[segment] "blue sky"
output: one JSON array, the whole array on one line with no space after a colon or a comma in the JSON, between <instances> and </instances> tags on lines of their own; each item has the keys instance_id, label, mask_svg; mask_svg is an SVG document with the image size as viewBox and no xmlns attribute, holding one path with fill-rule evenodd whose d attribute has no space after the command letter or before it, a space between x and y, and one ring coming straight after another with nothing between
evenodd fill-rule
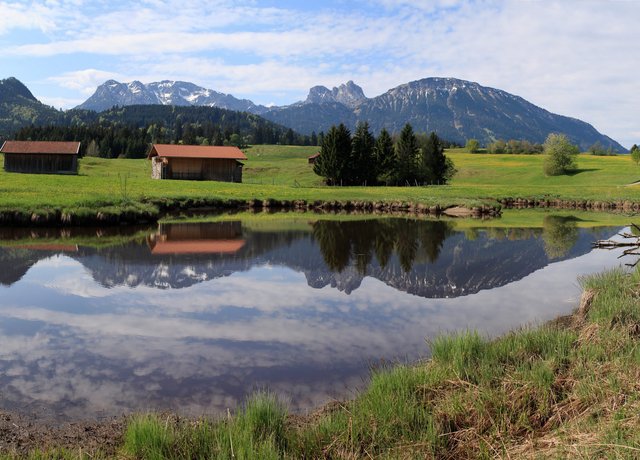
<instances>
[{"instance_id":1,"label":"blue sky","mask_svg":"<svg viewBox=\"0 0 640 460\"><path fill-rule=\"evenodd\" d=\"M61 108L70 108L86 100L98 85L111 78L125 82L136 79L146 83L165 79L183 80L263 104L288 104L304 98L310 87L319 84L331 87L354 79L370 98L402 83L433 76L461 78L509 91L553 112L585 120L626 146L640 142L640 39L638 35L640 0L341 0L326 1L196 0L142 0L135 2L115 0L0 0L0 79L15 75L43 102Z\"/></svg>"}]
</instances>

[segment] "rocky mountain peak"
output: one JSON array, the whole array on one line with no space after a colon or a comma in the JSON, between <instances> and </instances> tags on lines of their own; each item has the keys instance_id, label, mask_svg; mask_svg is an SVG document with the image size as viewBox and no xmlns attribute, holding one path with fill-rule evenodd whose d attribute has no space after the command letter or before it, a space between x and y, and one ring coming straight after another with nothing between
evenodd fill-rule
<instances>
[{"instance_id":1,"label":"rocky mountain peak","mask_svg":"<svg viewBox=\"0 0 640 460\"><path fill-rule=\"evenodd\" d=\"M126 85L130 88L140 89L144 89L145 87L145 86L142 82L135 80L131 82Z\"/></svg>"},{"instance_id":2,"label":"rocky mountain peak","mask_svg":"<svg viewBox=\"0 0 640 460\"><path fill-rule=\"evenodd\" d=\"M333 89L334 94L337 102L343 103L345 105L351 108L355 107L361 102L367 99L364 93L362 88L356 84L350 79L346 84L343 84L338 87Z\"/></svg>"},{"instance_id":3,"label":"rocky mountain peak","mask_svg":"<svg viewBox=\"0 0 640 460\"><path fill-rule=\"evenodd\" d=\"M336 102L344 105L350 108L354 108L362 102L367 99L361 87L350 80L345 84L343 84L330 90L324 86L315 86L311 88L305 102L307 104L313 103L317 104L336 103Z\"/></svg>"},{"instance_id":4,"label":"rocky mountain peak","mask_svg":"<svg viewBox=\"0 0 640 460\"><path fill-rule=\"evenodd\" d=\"M309 104L313 103L320 104L332 102L335 102L332 92L327 87L318 85L311 88L307 97L305 103Z\"/></svg>"}]
</instances>

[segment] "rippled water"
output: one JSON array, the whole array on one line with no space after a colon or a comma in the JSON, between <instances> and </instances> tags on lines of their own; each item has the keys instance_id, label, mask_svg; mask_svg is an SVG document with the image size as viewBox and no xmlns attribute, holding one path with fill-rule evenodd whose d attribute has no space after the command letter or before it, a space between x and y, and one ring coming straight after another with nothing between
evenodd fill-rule
<instances>
[{"instance_id":1,"label":"rippled water","mask_svg":"<svg viewBox=\"0 0 640 460\"><path fill-rule=\"evenodd\" d=\"M268 387L288 400L293 411L308 409L334 398L350 397L366 380L370 367L383 362L412 360L429 354L425 340L441 333L472 328L493 336L524 324L538 323L572 311L581 292L576 277L618 265L617 252L591 251L591 241L616 234L617 228L579 229L574 218L547 216L543 228L459 228L454 222L392 218L339 220L321 217L270 217L194 224L164 224L148 229L100 230L0 229L0 407L60 419L97 418L132 411L168 409L191 415L214 414L237 405L250 392Z\"/></svg>"}]
</instances>

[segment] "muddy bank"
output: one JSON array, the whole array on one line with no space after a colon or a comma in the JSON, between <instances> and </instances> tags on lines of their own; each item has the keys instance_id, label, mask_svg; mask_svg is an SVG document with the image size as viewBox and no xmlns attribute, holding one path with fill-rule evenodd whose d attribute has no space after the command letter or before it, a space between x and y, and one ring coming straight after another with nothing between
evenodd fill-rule
<instances>
[{"instance_id":1,"label":"muddy bank","mask_svg":"<svg viewBox=\"0 0 640 460\"><path fill-rule=\"evenodd\" d=\"M505 208L510 209L535 208L570 209L597 211L640 212L640 203L626 200L612 201L582 200L543 199L532 198L504 198L497 201Z\"/></svg>"},{"instance_id":2,"label":"muddy bank","mask_svg":"<svg viewBox=\"0 0 640 460\"><path fill-rule=\"evenodd\" d=\"M228 200L197 198L187 199L158 199L121 207L115 206L94 209L86 208L63 210L50 209L33 211L25 210L0 210L0 226L25 227L90 226L103 226L136 225L155 223L164 216L178 212L208 211L212 212L227 211L289 211L325 213L338 212L372 213L381 214L387 213L411 215L420 215L486 218L496 217L500 215L500 206L483 205L474 207L429 205L400 201L385 202L381 201L320 201L259 199L243 200Z\"/></svg>"},{"instance_id":3,"label":"muddy bank","mask_svg":"<svg viewBox=\"0 0 640 460\"><path fill-rule=\"evenodd\" d=\"M470 218L493 218L501 215L501 209L542 208L634 213L640 211L640 202L627 201L568 200L540 198L504 198L497 200L495 205L487 204L478 206L450 205L446 206L402 201L340 201L336 200L322 201L259 199L242 200L210 198L168 198L166 199L150 199L143 202L92 208L86 207L67 210L52 209L36 210L0 209L0 226L22 227L99 226L103 227L110 226L153 224L165 216L182 212L214 212L237 211L273 212L284 211L327 213L340 212L370 214L417 215L442 216Z\"/></svg>"},{"instance_id":4,"label":"muddy bank","mask_svg":"<svg viewBox=\"0 0 640 460\"><path fill-rule=\"evenodd\" d=\"M99 451L107 457L114 457L122 443L127 420L125 417L115 418L103 421L89 422L54 423L41 420L36 418L9 412L0 411L0 454L14 455L20 458L26 457L33 451L44 451L62 448L73 450L81 449L86 453L91 453Z\"/></svg>"}]
</instances>

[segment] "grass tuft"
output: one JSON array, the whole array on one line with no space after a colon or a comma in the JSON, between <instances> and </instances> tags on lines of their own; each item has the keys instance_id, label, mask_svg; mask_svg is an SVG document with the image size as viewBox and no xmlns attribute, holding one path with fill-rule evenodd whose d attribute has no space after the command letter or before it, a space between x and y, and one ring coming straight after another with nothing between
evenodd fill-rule
<instances>
[{"instance_id":1,"label":"grass tuft","mask_svg":"<svg viewBox=\"0 0 640 460\"><path fill-rule=\"evenodd\" d=\"M174 443L175 435L169 417L163 420L159 416L153 415L143 415L135 417L129 422L125 435L125 439L124 450L136 458L142 458L152 460L158 460L166 458L171 454Z\"/></svg>"}]
</instances>

